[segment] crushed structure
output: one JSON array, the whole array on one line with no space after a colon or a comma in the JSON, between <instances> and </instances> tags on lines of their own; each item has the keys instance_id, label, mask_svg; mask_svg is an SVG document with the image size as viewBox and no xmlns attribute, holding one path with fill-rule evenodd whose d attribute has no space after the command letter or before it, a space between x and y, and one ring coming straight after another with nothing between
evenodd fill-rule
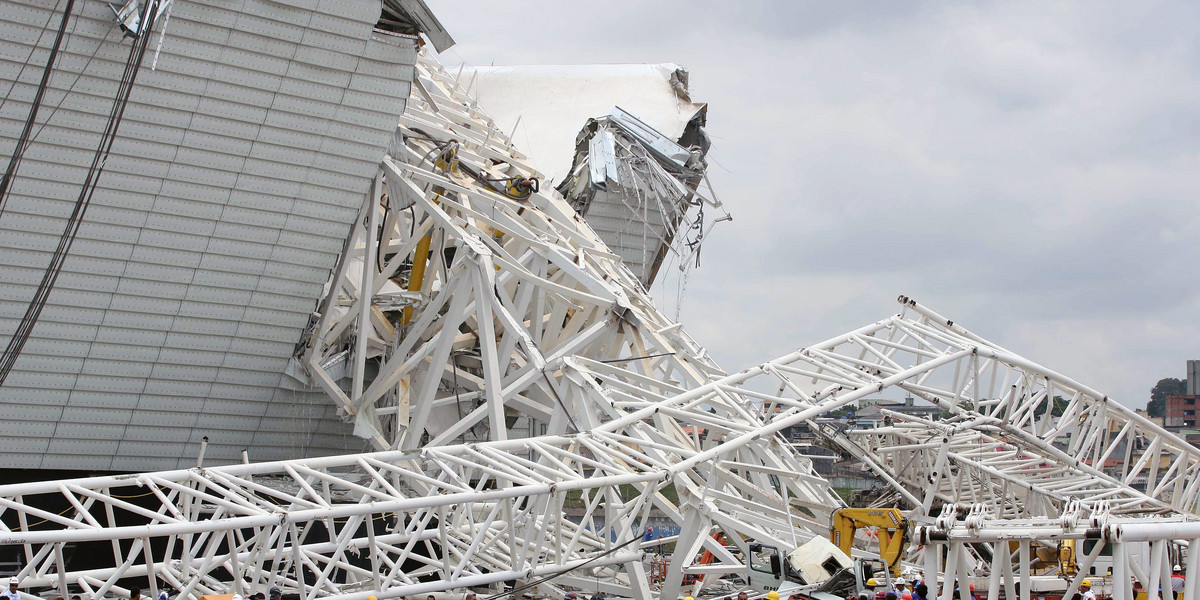
<instances>
[{"instance_id":1,"label":"crushed structure","mask_svg":"<svg viewBox=\"0 0 1200 600\"><path fill-rule=\"evenodd\" d=\"M267 270L276 256L322 259L303 291L305 310L288 318L288 350L269 364L329 407L322 420L371 451L236 464L226 443L213 439L208 463L172 454L158 471L0 485L0 546L19 552L23 585L97 597L127 593L131 581L170 586L183 598L279 587L302 598L382 599L474 588L557 596L574 589L646 600L735 591L758 571L826 546L833 511L846 505L780 432L889 389L922 398L952 415L941 422L893 413L890 424L870 431L818 430L826 443L870 466L905 508L919 548L905 557L931 581L987 580L988 600L1036 593L1030 557L1067 540L1092 542L1053 575L1063 593L1072 593L1109 550L1114 598L1126 600L1130 575L1154 595L1185 540L1188 567L1200 568L1200 452L1092 389L998 346L905 297L896 315L733 374L723 371L682 327L658 311L646 290L668 253L691 250L693 210L720 206L701 186L707 142L690 116L678 135L609 105L572 129L571 166L554 187L470 93L472 81L443 67L409 35L437 23L418 1L394 0L353 15L269 2L254 5L262 13L207 27L198 13L215 5L176 1L188 35L224 35L251 43L270 30L298 35L295 58L264 61L284 71L270 105L246 110L267 120L310 109L327 115L328 135L307 141L346 150L337 128L365 115L340 107L373 98L343 72L339 105L308 104L290 97L338 70L303 62L340 55L303 50L341 39L285 23L313 12L323 26L412 49L410 85L386 104L405 107L398 119L372 113L369 147L357 147L352 173L335 178L308 154L306 184L294 182L269 252L251 265ZM218 248L244 247L216 234L237 214L249 219L268 206L274 184L256 171L261 152L316 152L262 141L286 134L263 121L245 144L187 129L158 183L175 185L171 173L193 173L192 192L229 183L201 252L160 253L186 263L177 311L190 306L214 264L234 264ZM80 384L101 337L156 313L105 307L85 333L93 335L66 402L135 401L116 413L133 425L154 401L180 414L197 412L179 397L151 395L150 383L181 384L188 379L160 365L165 345L129 395L90 390ZM335 197L337 223L293 222L331 233L320 248L280 248L307 190ZM209 393L241 364L232 346L267 331L239 325L229 334L195 332L232 345L216 354L182 354L222 361L196 373ZM847 557L830 555L781 581L807 594L843 575ZM189 244L188 227L162 231L148 225L163 206L199 207L146 191L150 209L130 253L175 235ZM225 52L212 41L164 48L161 80L183 81L197 49ZM187 155L211 158L228 143L247 153L240 168L186 167ZM93 2L80 26L111 51L121 30L109 14L104 30ZM111 198L135 198L139 175L116 167ZM651 517L671 523L678 535L644 539ZM218 68L195 102L237 84L223 81ZM140 148L132 134L160 131L145 125L126 129L118 149ZM251 210L233 201L244 182L256 203ZM37 173L61 158L29 155ZM172 341L177 314L155 340ZM134 279L120 274L110 302ZM0 238L14 245L25 234L6 230ZM160 29L133 26L135 40ZM217 146L191 148L190 135ZM951 600L953 587L942 584L939 599ZM666 553L650 570L647 555ZM292 453L318 454L310 443ZM276 101L293 103L276 117ZM193 215L189 227L211 224ZM1200 596L1190 582L1186 600Z\"/></svg>"}]
</instances>

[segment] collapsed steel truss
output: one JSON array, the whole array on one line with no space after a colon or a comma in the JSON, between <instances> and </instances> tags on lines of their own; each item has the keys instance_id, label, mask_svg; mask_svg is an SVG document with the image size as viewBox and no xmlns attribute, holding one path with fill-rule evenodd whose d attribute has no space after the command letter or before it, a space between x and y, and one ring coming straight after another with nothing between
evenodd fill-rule
<instances>
[{"instance_id":1,"label":"collapsed steel truss","mask_svg":"<svg viewBox=\"0 0 1200 600\"><path fill-rule=\"evenodd\" d=\"M921 349L930 360L969 349L969 355L919 381L899 383L898 388L940 406L951 418L939 421L888 412L891 422L879 428L844 432L824 431L827 438L849 453L860 457L882 476L891 477L920 514L931 514L935 503L991 503L997 516L1059 516L1073 500L1090 505L1105 501L1114 513L1200 515L1200 450L1097 391L996 346L910 300L901 298L905 311L896 324L905 330L903 336L925 339ZM848 387L874 386L899 369L881 349L864 348L860 357L831 357L828 368L844 375ZM903 314L914 316L906 324Z\"/></svg>"},{"instance_id":2,"label":"collapsed steel truss","mask_svg":"<svg viewBox=\"0 0 1200 600\"><path fill-rule=\"evenodd\" d=\"M564 585L645 599L678 595L688 575L700 577L693 590L744 569L750 540L788 548L827 531L830 511L842 503L778 433L892 387L938 404L953 416L945 422L903 420L870 432L825 432L833 442L867 462L914 507L928 516L938 503L983 502L1004 518L1058 516L1067 505L1108 503L1117 513L1195 515L1198 452L1099 393L1014 355L906 299L901 314L735 374L725 375L680 327L659 313L637 279L558 195L531 182L537 174L436 63L422 56L414 92L397 137L302 351L310 373L379 451L361 455L29 484L0 486L1 543L23 546L26 585L81 589L97 597L136 577L169 584L185 597L281 585L307 599L389 597L508 582L537 584L544 594ZM641 560L644 548L676 544L661 589L652 587ZM83 572L65 566L66 549L101 544L108 564ZM640 542L651 510L681 526L679 537Z\"/></svg>"}]
</instances>

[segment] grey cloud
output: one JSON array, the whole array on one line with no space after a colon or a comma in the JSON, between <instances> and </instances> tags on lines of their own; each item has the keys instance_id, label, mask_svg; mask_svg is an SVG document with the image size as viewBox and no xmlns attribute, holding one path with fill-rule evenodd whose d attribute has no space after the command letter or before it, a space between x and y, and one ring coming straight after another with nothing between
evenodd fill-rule
<instances>
[{"instance_id":1,"label":"grey cloud","mask_svg":"<svg viewBox=\"0 0 1200 600\"><path fill-rule=\"evenodd\" d=\"M1195 31L1197 5L1185 2L1135 4L1074 2L934 3L720 2L635 3L431 3L460 45L455 52L474 63L674 62L691 68L693 97L709 103L709 129L714 141L711 178L736 219L719 227L705 245L702 268L691 275L680 320L728 370L737 369L879 319L897 309L893 298L904 292L992 339L1132 405L1141 405L1157 378L1182 375L1184 359L1198 358L1200 281L1196 274L1200 151L1200 32ZM527 15L528 32L501 36L496 23ZM673 304L675 287L657 293Z\"/></svg>"}]
</instances>

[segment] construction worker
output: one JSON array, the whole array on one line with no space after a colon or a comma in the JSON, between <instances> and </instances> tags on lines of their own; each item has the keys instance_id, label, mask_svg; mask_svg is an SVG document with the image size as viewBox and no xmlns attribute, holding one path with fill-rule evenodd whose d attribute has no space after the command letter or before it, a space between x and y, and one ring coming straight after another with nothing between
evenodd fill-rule
<instances>
[{"instance_id":1,"label":"construction worker","mask_svg":"<svg viewBox=\"0 0 1200 600\"><path fill-rule=\"evenodd\" d=\"M739 591L737 595L737 600L748 600L748 596L747 592L743 591Z\"/></svg>"},{"instance_id":2,"label":"construction worker","mask_svg":"<svg viewBox=\"0 0 1200 600\"><path fill-rule=\"evenodd\" d=\"M1080 584L1081 600L1097 600L1096 594L1092 591L1090 579L1084 578Z\"/></svg>"},{"instance_id":3,"label":"construction worker","mask_svg":"<svg viewBox=\"0 0 1200 600\"><path fill-rule=\"evenodd\" d=\"M0 597L6 600L20 600L21 598L19 592L18 593L19 581L16 576L10 578L8 591L4 592Z\"/></svg>"},{"instance_id":4,"label":"construction worker","mask_svg":"<svg viewBox=\"0 0 1200 600\"><path fill-rule=\"evenodd\" d=\"M1171 587L1174 598L1177 600L1181 598L1184 590L1185 582L1185 578L1180 565L1177 564L1173 566L1173 572L1171 578Z\"/></svg>"},{"instance_id":5,"label":"construction worker","mask_svg":"<svg viewBox=\"0 0 1200 600\"><path fill-rule=\"evenodd\" d=\"M906 589L907 585L907 581L902 577L895 579L895 586L896 584L895 592L898 598L900 598L906 593L910 591Z\"/></svg>"}]
</instances>

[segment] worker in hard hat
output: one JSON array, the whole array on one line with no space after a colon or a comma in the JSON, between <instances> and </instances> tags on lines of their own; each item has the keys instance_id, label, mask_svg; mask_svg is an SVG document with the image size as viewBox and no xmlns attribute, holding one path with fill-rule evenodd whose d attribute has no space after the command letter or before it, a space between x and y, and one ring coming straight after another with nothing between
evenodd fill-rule
<instances>
[{"instance_id":1,"label":"worker in hard hat","mask_svg":"<svg viewBox=\"0 0 1200 600\"><path fill-rule=\"evenodd\" d=\"M1080 583L1081 600L1097 600L1096 594L1091 588L1092 585L1090 579L1085 578Z\"/></svg>"},{"instance_id":2,"label":"worker in hard hat","mask_svg":"<svg viewBox=\"0 0 1200 600\"><path fill-rule=\"evenodd\" d=\"M0 595L0 599L5 600L20 600L20 595L18 591L20 580L15 576L10 578L9 583L9 589Z\"/></svg>"},{"instance_id":3,"label":"worker in hard hat","mask_svg":"<svg viewBox=\"0 0 1200 600\"><path fill-rule=\"evenodd\" d=\"M1174 598L1178 599L1182 598L1186 580L1182 571L1181 565L1177 564L1173 566L1173 572L1171 578L1171 587Z\"/></svg>"}]
</instances>

